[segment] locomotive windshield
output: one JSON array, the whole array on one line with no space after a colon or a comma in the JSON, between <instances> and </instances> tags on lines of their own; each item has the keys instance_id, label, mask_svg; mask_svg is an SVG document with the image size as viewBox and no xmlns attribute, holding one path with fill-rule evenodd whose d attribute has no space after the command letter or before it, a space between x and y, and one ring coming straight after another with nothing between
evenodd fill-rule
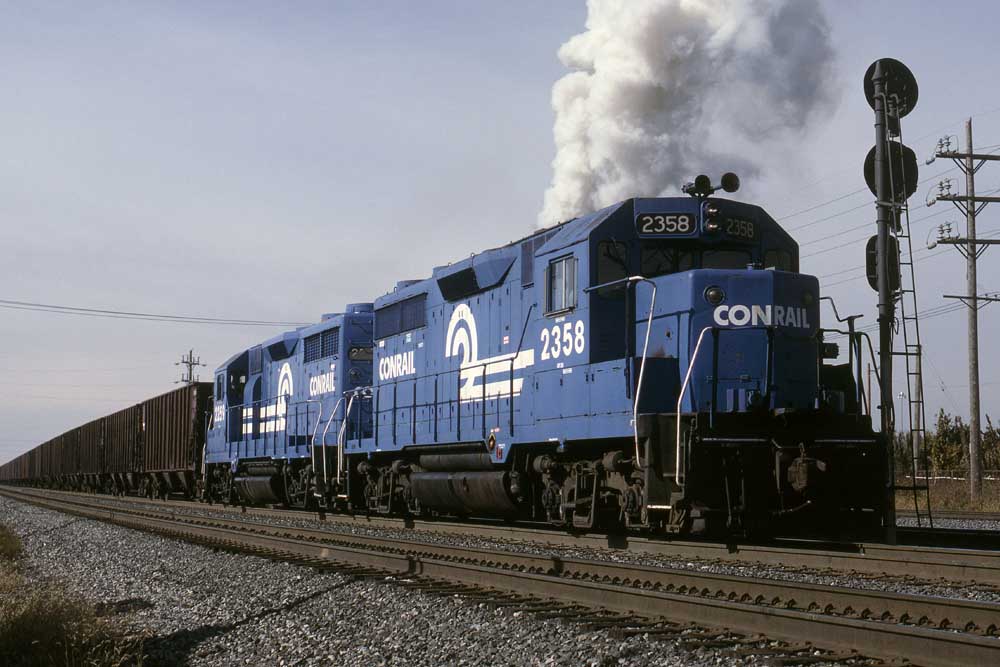
<instances>
[{"instance_id":1,"label":"locomotive windshield","mask_svg":"<svg viewBox=\"0 0 1000 667\"><path fill-rule=\"evenodd\" d=\"M708 269L745 269L752 261L751 254L749 251L741 249L714 249L712 250L705 250L702 254L702 263L701 268Z\"/></svg>"},{"instance_id":2,"label":"locomotive windshield","mask_svg":"<svg viewBox=\"0 0 1000 667\"><path fill-rule=\"evenodd\" d=\"M679 248L670 242L650 241L644 241L641 246L640 257L640 274L647 277L654 277L694 269L696 260L695 253L689 250Z\"/></svg>"}]
</instances>

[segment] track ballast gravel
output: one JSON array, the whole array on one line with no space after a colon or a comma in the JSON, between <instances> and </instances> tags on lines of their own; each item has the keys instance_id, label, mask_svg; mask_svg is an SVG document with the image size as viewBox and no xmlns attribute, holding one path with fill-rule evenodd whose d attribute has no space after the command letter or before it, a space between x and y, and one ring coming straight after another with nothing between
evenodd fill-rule
<instances>
[{"instance_id":1,"label":"track ballast gravel","mask_svg":"<svg viewBox=\"0 0 1000 667\"><path fill-rule=\"evenodd\" d=\"M24 571L31 580L59 580L75 593L118 614L123 624L146 635L147 665L397 665L401 666L474 665L761 665L757 656L736 656L725 648L690 647L641 635L625 639L556 620L540 620L513 607L501 607L456 596L442 597L409 590L393 581L327 573L250 556L221 552L95 521L76 518L0 497L0 517L22 536L28 558Z\"/></svg>"},{"instance_id":2,"label":"track ballast gravel","mask_svg":"<svg viewBox=\"0 0 1000 667\"><path fill-rule=\"evenodd\" d=\"M454 533L377 526L344 519L330 513L325 520L317 520L312 513L289 511L283 517L251 513L237 515L240 520L268 525L328 531L336 535L355 535L396 539L420 540L438 544L463 546L499 552L514 552L556 556L569 559L595 560L654 567L664 567L733 576L783 580L796 582L994 603L1000 603L1000 590L987 585L965 584L957 585L953 582L893 578L766 564L745 563L677 557L629 550L567 546L515 540L501 540L472 534L462 535ZM192 503L189 507L171 507L175 513L194 516L234 518L234 514L219 507ZM163 504L133 499L127 501L98 497L88 499L114 506L124 501L132 508L147 507L158 510L164 509Z\"/></svg>"}]
</instances>

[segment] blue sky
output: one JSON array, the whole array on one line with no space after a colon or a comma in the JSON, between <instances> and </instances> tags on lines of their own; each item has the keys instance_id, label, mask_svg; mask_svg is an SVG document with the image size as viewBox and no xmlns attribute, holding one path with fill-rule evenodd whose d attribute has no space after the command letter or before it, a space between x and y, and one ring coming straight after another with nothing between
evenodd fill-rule
<instances>
[{"instance_id":1,"label":"blue sky","mask_svg":"<svg viewBox=\"0 0 1000 667\"><path fill-rule=\"evenodd\" d=\"M555 54L562 43L583 29L587 9L581 2L441 2L203 3L0 2L0 133L3 137L0 159L0 299L195 315L303 321L388 291L397 279L425 276L432 267L523 235L533 227L552 173L552 84L566 72ZM871 113L861 93L861 77L871 60L888 55L908 63L921 85L921 101L904 123L905 139L923 159L941 134L961 134L963 118L974 113L977 144L1000 145L1000 95L995 76L997 7L988 2L966 3L960 13L935 3L828 2L839 79L836 110L813 121L808 133L759 158L765 171L739 194L780 217L825 204L781 220L789 229L830 217L793 234L803 243L803 270L822 276L862 265L865 230L844 232L874 219L867 192L825 203L864 187L860 165L873 140ZM2 309L0 316L0 387L0 461L72 426L173 386L178 357L191 346L210 366L278 330L96 319ZM926 320L928 409L966 413L964 313ZM965 271L956 251L917 263L922 309L942 304L941 294L962 291ZM821 280L844 311L863 312L874 322L874 294L849 271ZM990 384L1000 360L990 344L999 313L988 307L981 316L984 410L999 413L1000 385ZM993 249L981 266L981 290L1000 289ZM914 239L922 239L935 223L960 219L956 211L915 223ZM912 198L913 220L945 209L922 207L929 182ZM980 171L979 189L1000 187L1000 165ZM979 222L984 233L997 228L997 211L988 207ZM950 168L940 162L920 169L922 179Z\"/></svg>"}]
</instances>

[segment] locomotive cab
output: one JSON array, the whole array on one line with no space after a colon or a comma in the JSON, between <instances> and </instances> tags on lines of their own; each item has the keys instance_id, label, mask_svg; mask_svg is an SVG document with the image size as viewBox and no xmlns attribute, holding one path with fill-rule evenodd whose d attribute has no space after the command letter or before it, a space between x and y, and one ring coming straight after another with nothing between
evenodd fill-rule
<instances>
[{"instance_id":1,"label":"locomotive cab","mask_svg":"<svg viewBox=\"0 0 1000 667\"><path fill-rule=\"evenodd\" d=\"M855 399L857 382L851 371L823 364L830 351L819 325L819 286L815 277L798 274L798 245L759 207L716 198L633 200L633 217L607 223L591 238L590 317L592 336L591 363L624 357L629 392L636 402L638 472L621 481L625 522L642 526L661 525L671 531L830 533L867 533L877 529L881 519L880 481L883 444Z\"/></svg>"}]
</instances>

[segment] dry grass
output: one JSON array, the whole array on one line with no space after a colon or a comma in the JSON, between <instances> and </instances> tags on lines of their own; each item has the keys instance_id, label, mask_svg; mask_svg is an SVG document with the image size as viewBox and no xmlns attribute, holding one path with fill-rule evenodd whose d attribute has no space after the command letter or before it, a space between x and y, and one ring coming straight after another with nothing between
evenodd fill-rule
<instances>
[{"instance_id":1,"label":"dry grass","mask_svg":"<svg viewBox=\"0 0 1000 667\"><path fill-rule=\"evenodd\" d=\"M111 621L97 616L93 606L69 595L58 586L29 583L22 575L17 561L21 553L21 541L4 526L0 525L0 665L12 667L54 666L81 667L106 667L142 664L141 639L127 635Z\"/></svg>"},{"instance_id":2,"label":"dry grass","mask_svg":"<svg viewBox=\"0 0 1000 667\"><path fill-rule=\"evenodd\" d=\"M13 561L21 556L23 547L20 537L12 531L4 524L0 524L0 561Z\"/></svg>"},{"instance_id":3,"label":"dry grass","mask_svg":"<svg viewBox=\"0 0 1000 667\"><path fill-rule=\"evenodd\" d=\"M983 480L982 495L980 502L973 504L969 498L968 483L963 480L955 480L942 479L931 480L930 487L931 511L967 511L1000 512L1000 480ZM913 509L913 492L897 492L896 505L898 509Z\"/></svg>"}]
</instances>

